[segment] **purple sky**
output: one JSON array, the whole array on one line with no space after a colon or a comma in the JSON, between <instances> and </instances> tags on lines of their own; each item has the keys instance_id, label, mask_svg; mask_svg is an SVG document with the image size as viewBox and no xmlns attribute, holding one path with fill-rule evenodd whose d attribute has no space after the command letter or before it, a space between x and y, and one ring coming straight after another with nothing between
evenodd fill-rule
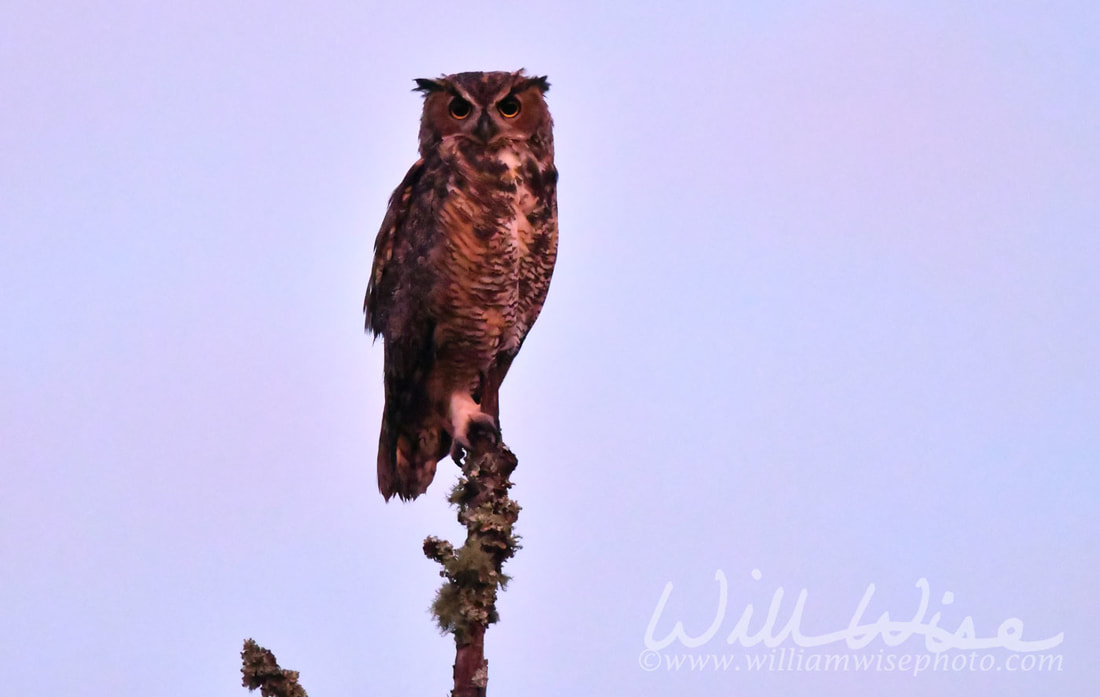
<instances>
[{"instance_id":1,"label":"purple sky","mask_svg":"<svg viewBox=\"0 0 1100 697\"><path fill-rule=\"evenodd\" d=\"M13 3L0 6L0 470L0 671L12 695L240 695L238 650L251 635L298 671L312 696L447 693L454 646L436 631L427 610L440 578L419 547L426 534L461 538L444 496L457 470L446 461L427 496L410 505L384 504L373 481L381 392L381 349L362 333L361 300L386 199L415 158L419 104L411 79L464 70L521 68L550 77L558 157L561 252L548 303L501 393L505 438L521 460L515 486L523 545L487 641L492 695L1093 695L1097 683L1100 457L1100 7L1093 4L831 3L564 3L537 5L354 3ZM769 654L723 641L748 603L762 618L776 588L784 588L780 625L805 588L804 634L843 630L869 584L877 589L865 618L913 616L925 577L941 625L953 631L970 615L979 636L991 637L1005 618L1022 619L1024 640L1063 635L1061 672L822 672L642 670L645 630L666 582L675 584L657 633L701 634L716 614L718 569L729 579L727 622L709 645L665 654ZM865 656L925 652L917 638L898 647L825 648ZM999 668L1012 652L989 649Z\"/></svg>"}]
</instances>

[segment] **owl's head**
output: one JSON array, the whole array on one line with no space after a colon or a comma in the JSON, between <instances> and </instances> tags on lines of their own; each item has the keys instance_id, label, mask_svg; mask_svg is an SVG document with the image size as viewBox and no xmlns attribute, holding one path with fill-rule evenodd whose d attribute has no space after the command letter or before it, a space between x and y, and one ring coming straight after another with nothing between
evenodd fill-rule
<instances>
[{"instance_id":1,"label":"owl's head","mask_svg":"<svg viewBox=\"0 0 1100 697\"><path fill-rule=\"evenodd\" d=\"M417 79L415 91L423 92L425 98L420 131L420 152L423 157L448 137L461 137L487 149L511 141L526 141L535 148L552 148L552 122L544 97L549 88L548 78L527 76L522 69L515 72L465 72L433 79Z\"/></svg>"}]
</instances>

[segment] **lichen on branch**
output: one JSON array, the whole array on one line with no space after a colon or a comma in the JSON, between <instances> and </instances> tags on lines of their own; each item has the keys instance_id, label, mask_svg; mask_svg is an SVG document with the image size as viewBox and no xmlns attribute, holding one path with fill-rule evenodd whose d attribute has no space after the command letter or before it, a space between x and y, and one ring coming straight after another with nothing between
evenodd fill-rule
<instances>
[{"instance_id":1,"label":"lichen on branch","mask_svg":"<svg viewBox=\"0 0 1100 697\"><path fill-rule=\"evenodd\" d=\"M503 564L521 547L513 529L521 507L507 495L511 485L509 478L517 464L516 458L502 443L467 457L463 465L463 474L448 498L458 509L458 521L468 529L466 542L457 549L449 542L433 536L426 538L423 548L426 556L442 565L440 576L445 579L435 598L431 609L441 631L453 634L456 642L455 695L477 693L468 691L477 688L483 692L487 676L487 665L483 656L483 640L485 629L499 619L496 607L497 592L506 586L509 577L502 571Z\"/></svg>"},{"instance_id":2,"label":"lichen on branch","mask_svg":"<svg viewBox=\"0 0 1100 697\"><path fill-rule=\"evenodd\" d=\"M262 697L308 697L305 690L298 682L299 672L280 668L272 652L262 647L250 638L246 640L241 654L242 664L243 685L251 691L260 689Z\"/></svg>"}]
</instances>

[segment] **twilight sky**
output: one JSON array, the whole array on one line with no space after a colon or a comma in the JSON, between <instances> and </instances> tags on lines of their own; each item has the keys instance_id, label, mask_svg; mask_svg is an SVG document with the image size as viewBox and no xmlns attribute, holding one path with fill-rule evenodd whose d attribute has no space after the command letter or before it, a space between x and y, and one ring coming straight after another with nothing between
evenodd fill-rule
<instances>
[{"instance_id":1,"label":"twilight sky","mask_svg":"<svg viewBox=\"0 0 1100 697\"><path fill-rule=\"evenodd\" d=\"M373 479L381 400L381 349L362 333L361 300L386 199L415 158L419 103L411 79L458 71L524 68L550 77L559 171L560 255L548 303L501 393L505 439L521 459L514 481L524 547L507 569L514 577L487 638L491 695L1092 695L1096 689L1100 536L1100 8L1094 3L825 2L441 3L346 2L15 3L0 4L0 660L7 692L30 695L241 695L238 652L245 636L269 646L315 696L446 694L454 646L436 631L427 610L440 578L419 547L426 534L462 539L444 497L458 470L444 461L432 489L413 504L383 503ZM1021 620L1023 641L1059 636L1060 671L1012 670L1024 655L998 645L980 650L991 670L771 670L674 668L676 657L847 654L875 659L928 656L923 639L803 649L792 636L773 647L726 642L749 603L756 633L780 587L776 630L789 620L803 588L802 635L843 631L872 583L864 620L915 618L923 578L930 590L927 612L909 628L938 626L989 639L1008 618ZM673 584L654 636L722 627L704 646L671 645L650 656L645 633L667 583ZM718 613L723 578L729 607Z\"/></svg>"}]
</instances>

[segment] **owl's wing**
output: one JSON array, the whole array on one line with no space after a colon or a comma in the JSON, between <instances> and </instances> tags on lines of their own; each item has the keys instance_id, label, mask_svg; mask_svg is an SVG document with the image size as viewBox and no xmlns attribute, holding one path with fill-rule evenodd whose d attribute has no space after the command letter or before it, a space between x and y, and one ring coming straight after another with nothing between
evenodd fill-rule
<instances>
[{"instance_id":1,"label":"owl's wing","mask_svg":"<svg viewBox=\"0 0 1100 697\"><path fill-rule=\"evenodd\" d=\"M424 171L424 161L420 158L410 169L401 183L395 190L390 199L387 211L375 242L375 256L364 302L365 322L366 329L377 337L383 330L390 299L385 292L387 271L402 232L403 225L409 210L412 191Z\"/></svg>"}]
</instances>

